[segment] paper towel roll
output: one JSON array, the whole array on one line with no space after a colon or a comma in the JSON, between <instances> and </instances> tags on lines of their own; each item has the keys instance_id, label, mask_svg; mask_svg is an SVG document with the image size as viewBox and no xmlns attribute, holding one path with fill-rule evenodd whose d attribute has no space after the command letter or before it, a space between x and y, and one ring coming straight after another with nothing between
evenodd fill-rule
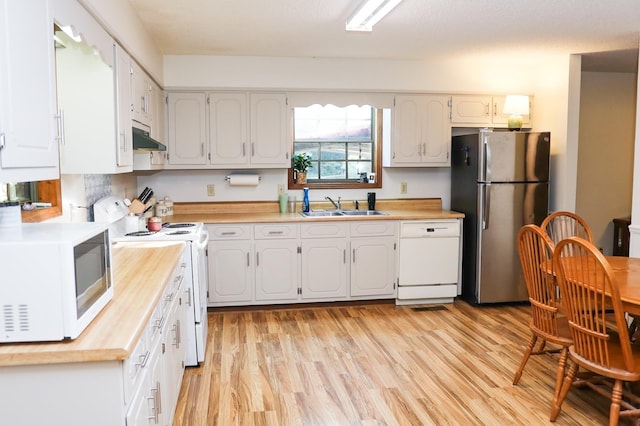
<instances>
[{"instance_id":1,"label":"paper towel roll","mask_svg":"<svg viewBox=\"0 0 640 426\"><path fill-rule=\"evenodd\" d=\"M239 174L235 174L237 175L232 175L228 176L228 179L230 186L258 186L260 178L259 175Z\"/></svg>"}]
</instances>

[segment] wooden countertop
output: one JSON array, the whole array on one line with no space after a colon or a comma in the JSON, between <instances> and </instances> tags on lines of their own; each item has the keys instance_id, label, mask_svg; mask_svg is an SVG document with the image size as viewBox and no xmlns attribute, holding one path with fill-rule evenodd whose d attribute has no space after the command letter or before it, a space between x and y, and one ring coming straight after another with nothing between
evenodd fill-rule
<instances>
[{"instance_id":1,"label":"wooden countertop","mask_svg":"<svg viewBox=\"0 0 640 426\"><path fill-rule=\"evenodd\" d=\"M185 246L184 242L135 242L131 243L115 243L113 250L114 297L78 338L70 341L32 343L0 344L0 366L8 366L121 360L129 358L172 275L174 269Z\"/></svg>"},{"instance_id":2,"label":"wooden countertop","mask_svg":"<svg viewBox=\"0 0 640 426\"><path fill-rule=\"evenodd\" d=\"M323 221L400 220L440 219L455 219L464 217L463 213L446 210L442 210L441 199L417 199L379 200L376 204L376 209L388 213L388 215L372 216L309 217L300 216L301 206L298 200L297 213L279 213L279 206L277 202L240 202L196 203L174 203L174 215L163 217L165 222L193 222L216 223L257 223L292 222L302 223ZM330 202L314 202L310 204L312 210L321 209L334 209ZM352 209L352 201L343 199L342 204L347 209ZM359 203L366 208L366 201Z\"/></svg>"}]
</instances>

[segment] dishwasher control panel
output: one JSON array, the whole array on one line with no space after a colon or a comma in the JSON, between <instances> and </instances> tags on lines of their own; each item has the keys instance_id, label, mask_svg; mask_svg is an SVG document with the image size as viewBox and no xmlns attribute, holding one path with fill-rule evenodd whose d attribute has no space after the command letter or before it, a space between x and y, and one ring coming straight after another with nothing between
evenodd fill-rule
<instances>
[{"instance_id":1,"label":"dishwasher control panel","mask_svg":"<svg viewBox=\"0 0 640 426\"><path fill-rule=\"evenodd\" d=\"M405 221L401 223L400 237L403 238L438 237L455 237L460 235L460 226L458 220L452 221L413 221L409 222Z\"/></svg>"}]
</instances>

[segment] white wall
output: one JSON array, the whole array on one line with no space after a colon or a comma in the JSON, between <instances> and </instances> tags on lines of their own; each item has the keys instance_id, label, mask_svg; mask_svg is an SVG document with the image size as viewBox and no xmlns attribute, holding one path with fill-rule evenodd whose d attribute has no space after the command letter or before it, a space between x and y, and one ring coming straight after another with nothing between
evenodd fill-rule
<instances>
[{"instance_id":1,"label":"white wall","mask_svg":"<svg viewBox=\"0 0 640 426\"><path fill-rule=\"evenodd\" d=\"M566 154L569 56L526 57L517 61L500 55L478 57L470 55L466 57L425 61L396 61L345 59L188 56L164 56L165 89L259 89L412 92L471 93L532 93L535 97L533 118L535 130L548 130L552 132L553 175L562 178L561 168L567 163ZM230 171L167 171L138 177L138 187L150 186L178 201L276 200L277 196L277 184L286 184L286 171L260 171L263 180L257 188L232 188L224 183L224 178ZM383 172L383 189L376 191L379 198L405 198L442 197L445 208L449 207L450 169L413 168L385 168ZM344 199L366 199L366 190L312 191L311 200L340 195ZM562 180L552 182L552 206L562 204L565 185ZM216 183L216 197L206 197L206 183ZM408 182L408 194L400 194L400 182Z\"/></svg>"},{"instance_id":2,"label":"white wall","mask_svg":"<svg viewBox=\"0 0 640 426\"><path fill-rule=\"evenodd\" d=\"M631 212L635 118L636 74L627 73L582 72L580 114L577 184L576 212L586 219L593 232L596 245L603 248L605 254L611 255L613 244L613 218L629 216Z\"/></svg>"}]
</instances>

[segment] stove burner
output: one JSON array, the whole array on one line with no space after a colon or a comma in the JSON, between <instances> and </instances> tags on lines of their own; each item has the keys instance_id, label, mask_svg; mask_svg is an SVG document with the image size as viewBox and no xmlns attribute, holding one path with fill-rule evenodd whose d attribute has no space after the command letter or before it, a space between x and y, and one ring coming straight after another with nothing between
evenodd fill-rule
<instances>
[{"instance_id":1,"label":"stove burner","mask_svg":"<svg viewBox=\"0 0 640 426\"><path fill-rule=\"evenodd\" d=\"M126 233L125 236L145 236L154 235L155 233L156 232L146 231L135 231L137 232Z\"/></svg>"},{"instance_id":2,"label":"stove burner","mask_svg":"<svg viewBox=\"0 0 640 426\"><path fill-rule=\"evenodd\" d=\"M191 232L187 230L177 230L179 231L175 231L166 233L166 235L179 235L190 234Z\"/></svg>"},{"instance_id":3,"label":"stove burner","mask_svg":"<svg viewBox=\"0 0 640 426\"><path fill-rule=\"evenodd\" d=\"M163 226L167 228L184 228L193 227L197 225L194 223L167 223L163 225Z\"/></svg>"}]
</instances>

